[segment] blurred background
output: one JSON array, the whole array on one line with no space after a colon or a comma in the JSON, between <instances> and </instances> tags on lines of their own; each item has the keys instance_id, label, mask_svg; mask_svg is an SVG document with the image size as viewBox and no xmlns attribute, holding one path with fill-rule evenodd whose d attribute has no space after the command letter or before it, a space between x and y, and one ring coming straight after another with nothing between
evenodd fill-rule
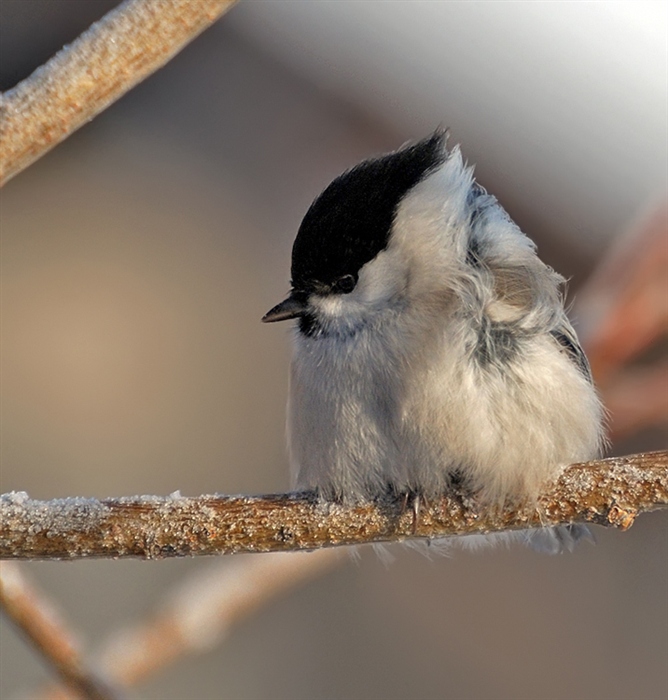
<instances>
[{"instance_id":1,"label":"blurred background","mask_svg":"<svg viewBox=\"0 0 668 700\"><path fill-rule=\"evenodd\" d=\"M288 291L291 242L307 206L335 175L364 158L397 147L444 124L487 187L538 245L541 257L569 279L576 324L580 291L583 296L578 330L589 346L605 399L620 371L644 371L644 394L616 392L613 454L665 448L666 334L665 200L667 188L667 5L663 2L242 2L160 71L7 185L1 193L2 302L1 487L42 498L147 494L266 493L288 489L283 423L290 344L287 327L260 325L259 318ZM643 515L628 533L596 529L598 543L552 559L518 548L429 559L399 547L389 568L369 552L281 598L241 623L221 645L176 664L132 692L142 698L286 698L665 699L668 695L668 512ZM94 648L125 622L148 615L169 587L211 562L208 561L33 563L26 566ZM93 0L3 0L0 4L0 90L9 89L117 3ZM654 331L612 368L605 364L605 292L625 277L625 249L643 257L652 245L653 292L639 299ZM26 697L48 675L38 659L4 620L0 632L0 697ZM614 247L622 252L592 293L581 287ZM642 413L650 390L656 410ZM617 323L617 338L630 334Z\"/></svg>"}]
</instances>

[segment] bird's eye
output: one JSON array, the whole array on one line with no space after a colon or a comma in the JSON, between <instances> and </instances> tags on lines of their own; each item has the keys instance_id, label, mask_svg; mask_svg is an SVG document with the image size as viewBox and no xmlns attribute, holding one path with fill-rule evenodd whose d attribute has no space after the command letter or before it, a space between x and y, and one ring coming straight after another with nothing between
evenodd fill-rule
<instances>
[{"instance_id":1,"label":"bird's eye","mask_svg":"<svg viewBox=\"0 0 668 700\"><path fill-rule=\"evenodd\" d=\"M339 278L334 282L333 287L333 291L337 293L347 294L353 291L357 283L357 279L354 275L348 274Z\"/></svg>"}]
</instances>

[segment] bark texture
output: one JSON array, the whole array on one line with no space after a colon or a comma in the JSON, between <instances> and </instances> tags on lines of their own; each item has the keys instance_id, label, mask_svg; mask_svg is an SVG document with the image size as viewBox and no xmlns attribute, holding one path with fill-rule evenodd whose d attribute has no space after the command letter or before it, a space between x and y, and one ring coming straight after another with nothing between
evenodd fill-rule
<instances>
[{"instance_id":1,"label":"bark texture","mask_svg":"<svg viewBox=\"0 0 668 700\"><path fill-rule=\"evenodd\" d=\"M564 470L557 482L532 505L490 510L471 497L457 492L444 496L441 500L421 505L418 518L403 499L391 499L350 506L319 501L311 492L258 496L234 496L208 495L190 498L175 494L167 497L145 496L104 499L70 498L37 502L21 491L0 496L0 557L5 559L158 558L251 552L299 551L344 545L401 541L412 538L434 538L581 522L628 529L638 514L668 505L668 452L663 450L572 465Z\"/></svg>"}]
</instances>

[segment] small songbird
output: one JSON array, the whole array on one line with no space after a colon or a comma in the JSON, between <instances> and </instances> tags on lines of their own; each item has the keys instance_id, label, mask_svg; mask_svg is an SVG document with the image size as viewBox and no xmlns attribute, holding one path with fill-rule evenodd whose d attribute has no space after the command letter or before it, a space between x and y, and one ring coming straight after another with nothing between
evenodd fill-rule
<instances>
[{"instance_id":1,"label":"small songbird","mask_svg":"<svg viewBox=\"0 0 668 700\"><path fill-rule=\"evenodd\" d=\"M593 385L589 365L565 312L560 288L564 279L537 257L534 244L522 233L493 196L477 184L458 147L448 151L445 132L440 129L423 141L363 162L335 179L313 202L302 221L292 250L291 293L262 318L266 322L296 319L288 405L289 454L296 488L316 490L323 499L352 503L373 499L390 491L428 500L447 492L455 480L489 505L531 499L568 464L597 457L603 445L602 408ZM588 531L582 525L533 530L529 543L549 551L568 549Z\"/></svg>"}]
</instances>

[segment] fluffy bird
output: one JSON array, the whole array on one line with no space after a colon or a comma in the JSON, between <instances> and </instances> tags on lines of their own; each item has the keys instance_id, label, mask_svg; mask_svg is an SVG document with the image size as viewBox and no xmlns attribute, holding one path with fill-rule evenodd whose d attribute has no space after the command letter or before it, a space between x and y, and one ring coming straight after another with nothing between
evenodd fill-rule
<instances>
[{"instance_id":1,"label":"fluffy bird","mask_svg":"<svg viewBox=\"0 0 668 700\"><path fill-rule=\"evenodd\" d=\"M531 499L568 464L597 457L603 445L602 410L583 351L565 312L561 293L562 277L538 258L533 242L517 227L494 197L477 184L458 147L448 151L445 132L439 130L424 140L388 154L365 161L337 177L313 202L302 221L292 249L291 294L266 314L263 322L296 319L288 405L288 448L296 489L316 490L322 498L350 503L373 499L390 491L429 500L445 493L455 480L490 505ZM532 531L526 536L532 546L550 551L567 549L588 532L584 526L573 525Z\"/></svg>"}]
</instances>

